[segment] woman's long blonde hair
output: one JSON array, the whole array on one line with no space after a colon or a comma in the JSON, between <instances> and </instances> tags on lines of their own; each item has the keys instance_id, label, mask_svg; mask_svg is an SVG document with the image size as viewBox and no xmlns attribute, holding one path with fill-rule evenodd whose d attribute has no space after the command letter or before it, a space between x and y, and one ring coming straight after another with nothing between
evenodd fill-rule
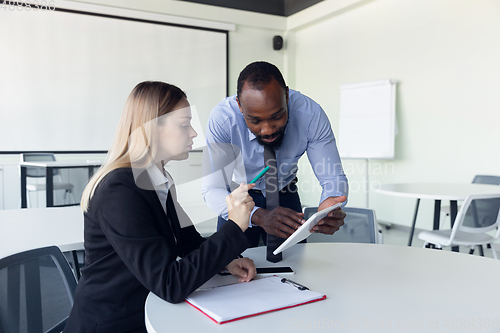
<instances>
[{"instance_id":1,"label":"woman's long blonde hair","mask_svg":"<svg viewBox=\"0 0 500 333\"><path fill-rule=\"evenodd\" d=\"M154 81L147 81L137 84L130 94L127 100L116 131L114 137L112 145L102 166L93 176L85 188L82 195L81 204L82 211L87 212L90 202L98 185L105 176L115 169L134 167L143 165L144 166L151 162L151 156L155 156L157 148L156 140L152 140L155 136L155 126L152 126L153 120L169 112L173 111L175 107L186 95L181 89L173 85L162 82Z\"/></svg>"}]
</instances>

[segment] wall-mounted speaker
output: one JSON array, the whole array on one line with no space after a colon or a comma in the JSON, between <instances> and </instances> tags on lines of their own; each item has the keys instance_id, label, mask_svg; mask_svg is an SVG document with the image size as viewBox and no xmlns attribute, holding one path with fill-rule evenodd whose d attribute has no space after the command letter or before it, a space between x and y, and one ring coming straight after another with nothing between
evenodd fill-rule
<instances>
[{"instance_id":1,"label":"wall-mounted speaker","mask_svg":"<svg viewBox=\"0 0 500 333\"><path fill-rule=\"evenodd\" d=\"M277 35L273 37L273 49L276 50L281 50L283 46L283 38L281 36Z\"/></svg>"}]
</instances>

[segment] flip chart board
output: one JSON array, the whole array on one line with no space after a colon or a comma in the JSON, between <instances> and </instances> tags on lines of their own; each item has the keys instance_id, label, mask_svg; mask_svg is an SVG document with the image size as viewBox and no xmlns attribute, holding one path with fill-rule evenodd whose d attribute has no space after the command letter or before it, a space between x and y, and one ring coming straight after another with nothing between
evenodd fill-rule
<instances>
[{"instance_id":1,"label":"flip chart board","mask_svg":"<svg viewBox=\"0 0 500 333\"><path fill-rule=\"evenodd\" d=\"M375 158L386 159L390 159L394 158L394 150L396 130L395 104L396 100L396 82L388 80L383 80L346 84L341 85L341 92L338 147L341 158L357 158L370 159Z\"/></svg>"}]
</instances>

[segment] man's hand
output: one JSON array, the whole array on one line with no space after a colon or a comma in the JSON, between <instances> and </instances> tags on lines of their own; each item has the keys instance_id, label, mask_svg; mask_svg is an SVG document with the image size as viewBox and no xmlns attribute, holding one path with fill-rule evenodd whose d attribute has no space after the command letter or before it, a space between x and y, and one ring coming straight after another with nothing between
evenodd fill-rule
<instances>
[{"instance_id":1,"label":"man's hand","mask_svg":"<svg viewBox=\"0 0 500 333\"><path fill-rule=\"evenodd\" d=\"M235 276L239 276L239 282L248 282L253 279L256 275L256 269L254 261L246 257L244 258L236 259L229 263L226 268L231 274Z\"/></svg>"},{"instance_id":2,"label":"man's hand","mask_svg":"<svg viewBox=\"0 0 500 333\"><path fill-rule=\"evenodd\" d=\"M331 235L337 231L338 231L340 227L344 225L344 220L346 213L340 208L338 208L328 214L329 215L322 220L310 231L316 233L321 233ZM322 202L318 208L318 211L320 211L336 204L340 202L343 202L347 199L346 196L341 196L339 197L329 197Z\"/></svg>"},{"instance_id":3,"label":"man's hand","mask_svg":"<svg viewBox=\"0 0 500 333\"><path fill-rule=\"evenodd\" d=\"M262 208L255 211L252 217L252 223L263 228L267 233L282 238L286 239L306 221L302 218L304 214L284 207L278 207L270 211Z\"/></svg>"}]
</instances>

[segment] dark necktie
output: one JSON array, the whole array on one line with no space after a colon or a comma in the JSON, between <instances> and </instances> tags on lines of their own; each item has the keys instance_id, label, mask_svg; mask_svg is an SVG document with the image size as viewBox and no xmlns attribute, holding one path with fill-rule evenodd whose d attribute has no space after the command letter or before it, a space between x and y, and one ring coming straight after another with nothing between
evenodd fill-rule
<instances>
[{"instance_id":1,"label":"dark necktie","mask_svg":"<svg viewBox=\"0 0 500 333\"><path fill-rule=\"evenodd\" d=\"M179 241L180 231L180 225L179 220L173 199L173 196L177 202L177 199L175 186L173 183L168 190L168 193L165 207L170 228L171 228L176 245ZM167 178L167 174L164 161L161 161L162 167L162 172L164 177ZM164 184L167 185L167 183Z\"/></svg>"},{"instance_id":2,"label":"dark necktie","mask_svg":"<svg viewBox=\"0 0 500 333\"><path fill-rule=\"evenodd\" d=\"M272 210L279 206L279 198L278 175L277 171L275 151L272 147L264 147L264 159L265 165L270 167L270 170L266 173L265 177L266 185L266 210ZM273 252L284 240L273 235L267 234L267 260L274 263L278 262L282 260L282 253L277 254L279 255L274 255Z\"/></svg>"}]
</instances>

